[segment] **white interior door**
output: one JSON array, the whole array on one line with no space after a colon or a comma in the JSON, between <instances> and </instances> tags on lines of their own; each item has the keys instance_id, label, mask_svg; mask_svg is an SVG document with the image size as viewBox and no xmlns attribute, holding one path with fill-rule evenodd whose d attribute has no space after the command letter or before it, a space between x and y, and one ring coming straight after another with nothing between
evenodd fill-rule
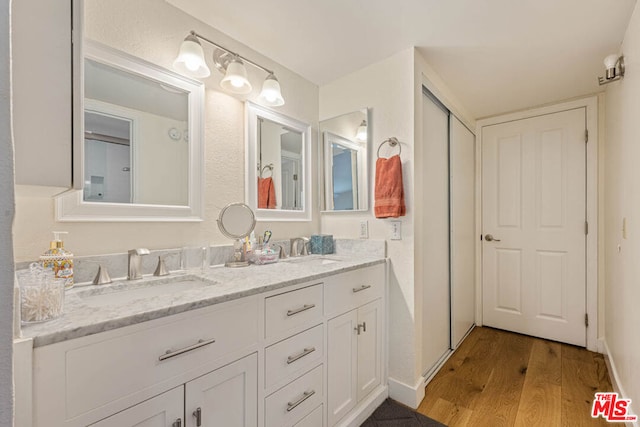
<instances>
[{"instance_id":1,"label":"white interior door","mask_svg":"<svg viewBox=\"0 0 640 427\"><path fill-rule=\"evenodd\" d=\"M423 309L422 372L428 374L450 349L450 290L449 217L449 113L425 94L423 96L423 135L422 142L424 146L423 172L428 183L421 191L421 197L428 201L428 210L423 227L425 235L418 237L424 240L424 254L423 265L426 272L423 285Z\"/></svg>"},{"instance_id":2,"label":"white interior door","mask_svg":"<svg viewBox=\"0 0 640 427\"><path fill-rule=\"evenodd\" d=\"M451 117L450 155L451 231L451 313L452 345L456 348L475 322L475 289L476 241L475 220L476 216L475 205L475 137L457 118Z\"/></svg>"},{"instance_id":3,"label":"white interior door","mask_svg":"<svg viewBox=\"0 0 640 427\"><path fill-rule=\"evenodd\" d=\"M483 127L482 131L483 181L483 321L485 325L582 346L586 344L585 314L586 310L586 242L585 229L586 207L586 146L585 142L586 114L585 107L572 110Z\"/></svg>"}]
</instances>

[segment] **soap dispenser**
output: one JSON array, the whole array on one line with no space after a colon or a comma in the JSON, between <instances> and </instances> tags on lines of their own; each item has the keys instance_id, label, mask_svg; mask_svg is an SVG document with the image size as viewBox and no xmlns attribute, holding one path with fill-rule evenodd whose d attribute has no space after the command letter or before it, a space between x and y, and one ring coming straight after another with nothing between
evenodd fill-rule
<instances>
[{"instance_id":1,"label":"soap dispenser","mask_svg":"<svg viewBox=\"0 0 640 427\"><path fill-rule=\"evenodd\" d=\"M69 289L73 287L74 283L73 274L73 253L72 253L64 248L64 243L60 237L61 234L68 234L68 232L53 231L54 238L50 243L50 248L40 256L41 263L44 268L53 271L56 278L65 279L65 289Z\"/></svg>"}]
</instances>

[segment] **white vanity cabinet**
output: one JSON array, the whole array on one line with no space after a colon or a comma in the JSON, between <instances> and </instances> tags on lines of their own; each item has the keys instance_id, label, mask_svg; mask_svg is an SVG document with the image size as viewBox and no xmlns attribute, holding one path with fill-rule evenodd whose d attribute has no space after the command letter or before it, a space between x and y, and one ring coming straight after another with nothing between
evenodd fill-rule
<instances>
[{"instance_id":1,"label":"white vanity cabinet","mask_svg":"<svg viewBox=\"0 0 640 427\"><path fill-rule=\"evenodd\" d=\"M351 411L378 386L382 384L383 310L384 271L369 269L362 276L350 275L337 277L335 283L326 283L327 299L336 299L342 295L343 308L350 310L329 320L327 329L328 375L328 426L334 426Z\"/></svg>"},{"instance_id":2,"label":"white vanity cabinet","mask_svg":"<svg viewBox=\"0 0 640 427\"><path fill-rule=\"evenodd\" d=\"M253 354L171 390L143 402L91 425L91 427L194 427L206 425L232 427L252 427L257 425L256 401L257 397L257 355Z\"/></svg>"},{"instance_id":3,"label":"white vanity cabinet","mask_svg":"<svg viewBox=\"0 0 640 427\"><path fill-rule=\"evenodd\" d=\"M24 427L129 427L189 427L212 426L239 427L309 427L358 426L387 396L383 345L385 317L385 264L377 264L306 282L156 319L37 347L33 351L32 426L25 423Z\"/></svg>"},{"instance_id":4,"label":"white vanity cabinet","mask_svg":"<svg viewBox=\"0 0 640 427\"><path fill-rule=\"evenodd\" d=\"M231 363L257 351L259 308L258 295L200 309L37 348L34 351L34 386L33 391L34 427L86 426L160 395L166 391L185 384L206 374L220 375L217 370ZM253 375L247 374L247 378L256 378L257 362L254 361ZM253 384L248 383L244 386L256 390L258 385L254 379Z\"/></svg>"}]
</instances>

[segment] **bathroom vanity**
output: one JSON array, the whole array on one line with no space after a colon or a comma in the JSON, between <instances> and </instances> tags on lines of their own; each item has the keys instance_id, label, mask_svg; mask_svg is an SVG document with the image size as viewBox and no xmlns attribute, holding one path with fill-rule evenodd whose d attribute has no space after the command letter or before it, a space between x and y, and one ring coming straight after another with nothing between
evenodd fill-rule
<instances>
[{"instance_id":1,"label":"bathroom vanity","mask_svg":"<svg viewBox=\"0 0 640 427\"><path fill-rule=\"evenodd\" d=\"M23 327L23 336L32 341L33 381L31 408L32 426L186 426L301 427L358 426L387 397L385 353L386 261L379 257L348 257L332 255L302 257L270 265L236 269L212 267L201 273L156 280L147 278L130 290L125 283L111 292L106 288L78 288L68 293L65 315L56 321Z\"/></svg>"}]
</instances>

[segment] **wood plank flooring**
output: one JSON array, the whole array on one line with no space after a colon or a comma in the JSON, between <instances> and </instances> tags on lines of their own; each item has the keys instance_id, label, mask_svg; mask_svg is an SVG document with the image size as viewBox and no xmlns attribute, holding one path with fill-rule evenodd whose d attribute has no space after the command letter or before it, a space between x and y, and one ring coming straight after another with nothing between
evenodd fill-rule
<instances>
[{"instance_id":1,"label":"wood plank flooring","mask_svg":"<svg viewBox=\"0 0 640 427\"><path fill-rule=\"evenodd\" d=\"M425 397L417 411L451 427L495 427L528 426L554 427L609 426L602 418L593 419L589 416L595 391L613 391L603 356L577 347L485 327L479 327L474 329L427 386Z\"/></svg>"}]
</instances>

